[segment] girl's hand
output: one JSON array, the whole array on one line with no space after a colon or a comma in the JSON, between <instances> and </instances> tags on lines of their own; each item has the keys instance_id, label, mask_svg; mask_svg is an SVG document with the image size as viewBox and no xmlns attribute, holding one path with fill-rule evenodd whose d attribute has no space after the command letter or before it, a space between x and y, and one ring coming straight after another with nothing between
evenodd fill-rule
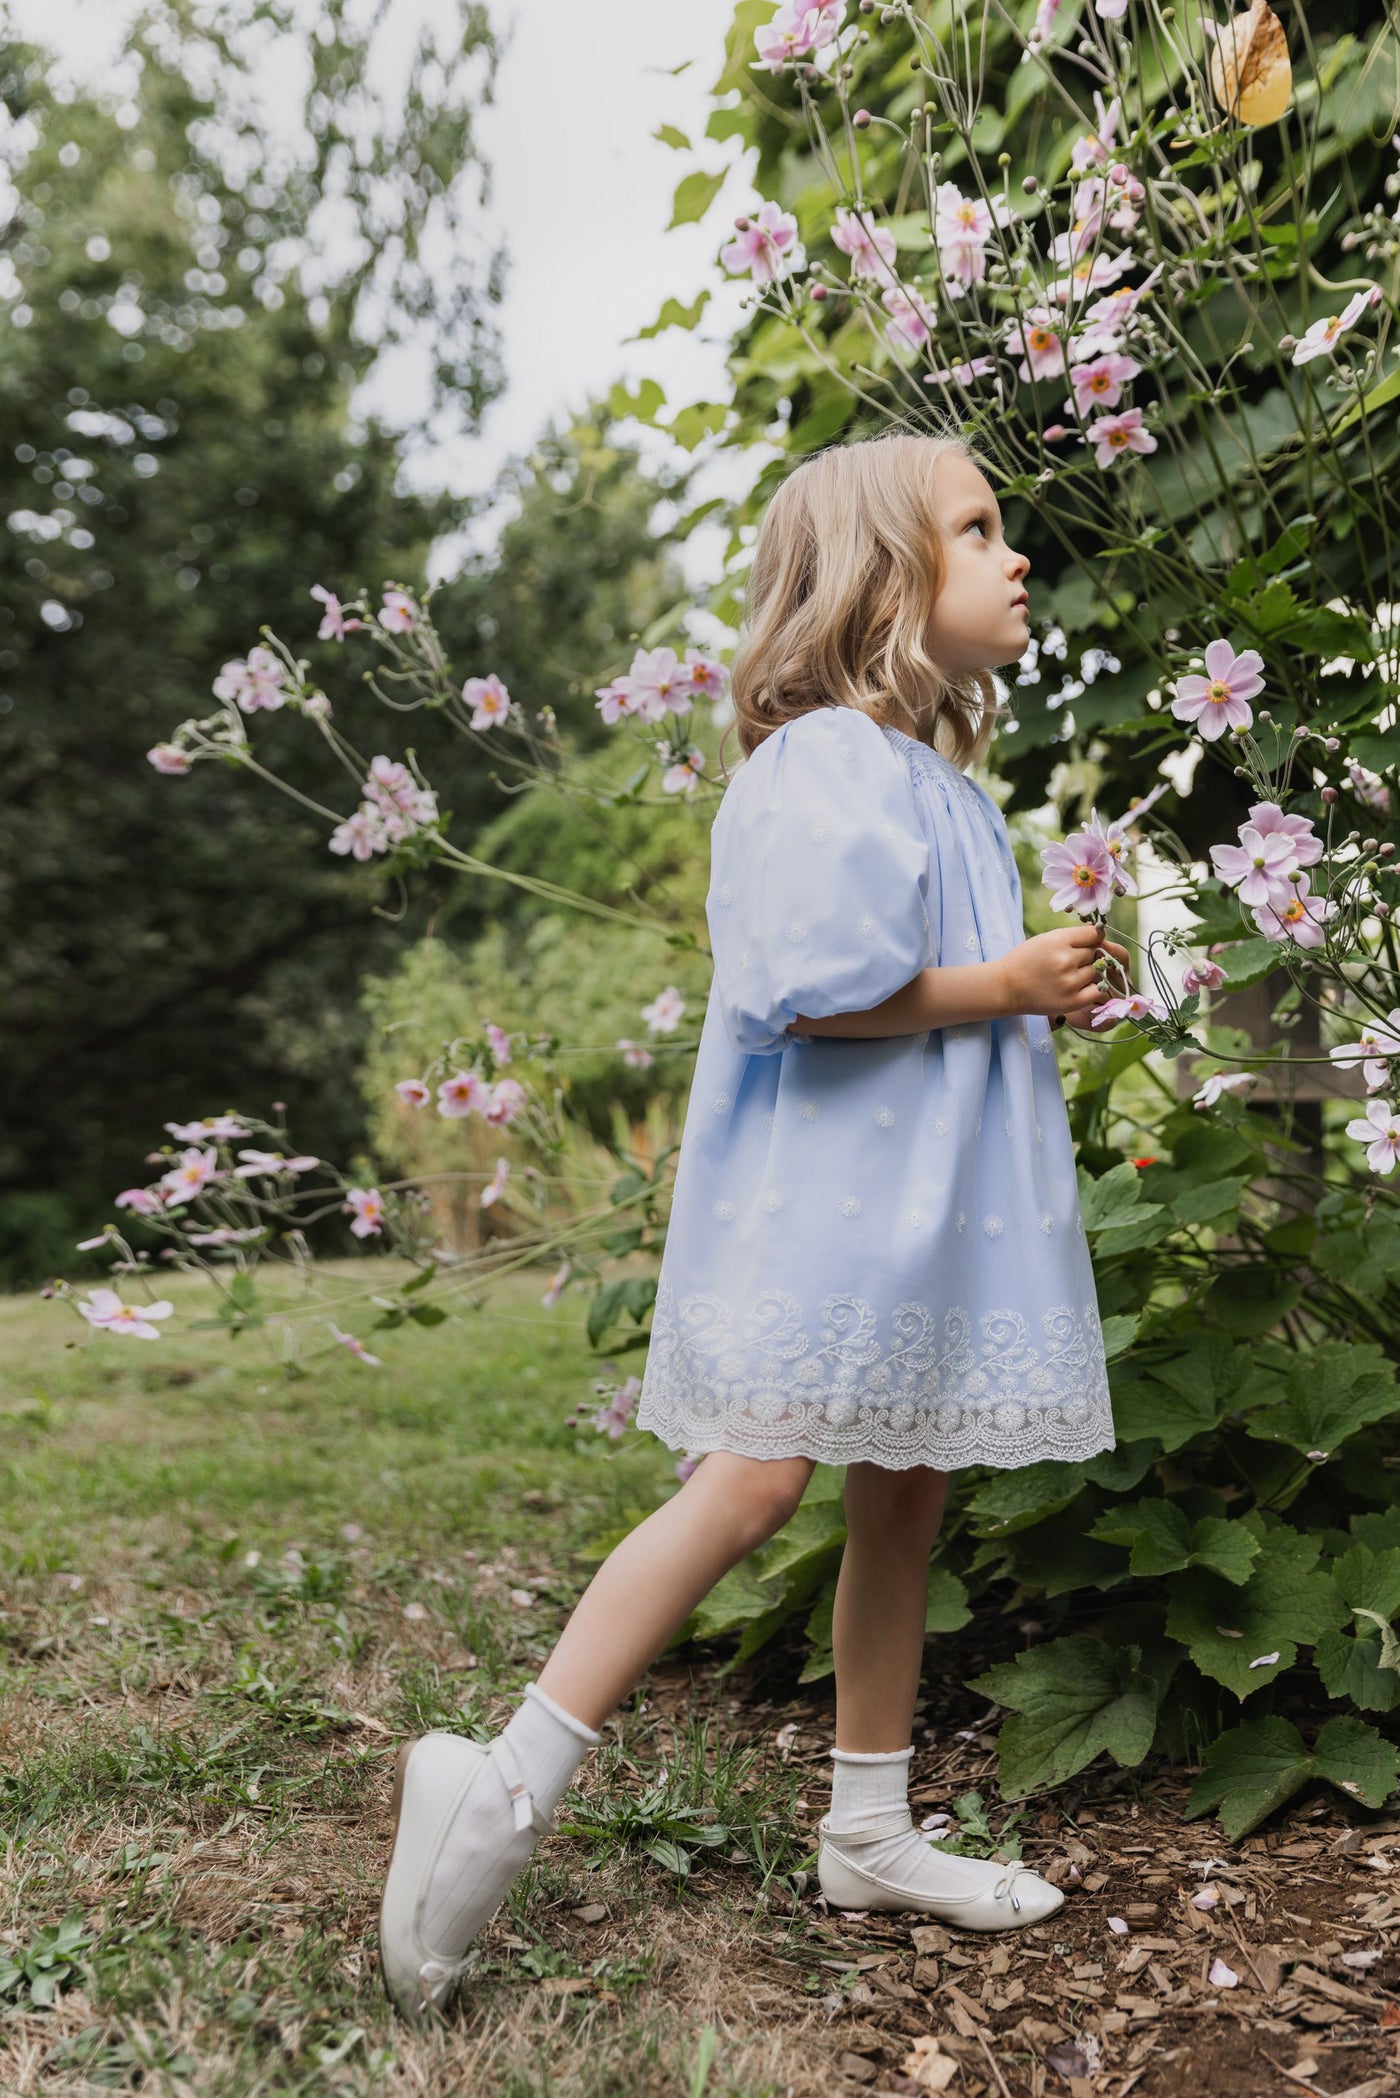
<instances>
[{"instance_id":1,"label":"girl's hand","mask_svg":"<svg viewBox=\"0 0 1400 2098\"><path fill-rule=\"evenodd\" d=\"M1107 939L1099 925L1083 924L1037 935L1023 942L1002 958L1008 1012L1040 1015L1076 1026L1088 1026L1098 1005L1121 989L1113 969L1107 971L1109 982L1102 982L1094 964L1102 954L1125 970L1129 959L1126 948Z\"/></svg>"}]
</instances>

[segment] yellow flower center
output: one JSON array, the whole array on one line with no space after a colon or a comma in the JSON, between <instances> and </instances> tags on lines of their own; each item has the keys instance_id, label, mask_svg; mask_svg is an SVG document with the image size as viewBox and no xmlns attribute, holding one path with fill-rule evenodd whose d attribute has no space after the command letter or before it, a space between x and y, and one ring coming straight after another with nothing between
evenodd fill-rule
<instances>
[{"instance_id":1,"label":"yellow flower center","mask_svg":"<svg viewBox=\"0 0 1400 2098\"><path fill-rule=\"evenodd\" d=\"M1073 879L1076 884L1082 887L1089 887L1094 885L1097 877L1094 870L1087 865L1081 864L1074 869Z\"/></svg>"},{"instance_id":2,"label":"yellow flower center","mask_svg":"<svg viewBox=\"0 0 1400 2098\"><path fill-rule=\"evenodd\" d=\"M1230 689L1224 682L1216 680L1209 685L1206 696L1207 702L1211 704L1224 704L1228 702L1231 696Z\"/></svg>"},{"instance_id":3,"label":"yellow flower center","mask_svg":"<svg viewBox=\"0 0 1400 2098\"><path fill-rule=\"evenodd\" d=\"M1302 900L1295 897L1284 910L1281 915L1286 922L1295 923L1305 918L1306 913Z\"/></svg>"}]
</instances>

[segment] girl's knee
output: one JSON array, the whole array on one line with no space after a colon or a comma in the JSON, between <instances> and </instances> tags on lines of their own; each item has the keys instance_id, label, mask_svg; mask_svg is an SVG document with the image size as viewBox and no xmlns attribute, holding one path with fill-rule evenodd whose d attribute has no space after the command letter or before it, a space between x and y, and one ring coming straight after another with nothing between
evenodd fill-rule
<instances>
[{"instance_id":1,"label":"girl's knee","mask_svg":"<svg viewBox=\"0 0 1400 2098\"><path fill-rule=\"evenodd\" d=\"M724 1452L727 1462L723 1468L724 1477L715 1479L749 1549L755 1549L789 1522L800 1502L815 1465L806 1458L761 1459L740 1457Z\"/></svg>"},{"instance_id":2,"label":"girl's knee","mask_svg":"<svg viewBox=\"0 0 1400 2098\"><path fill-rule=\"evenodd\" d=\"M848 1527L860 1526L903 1529L936 1529L942 1518L949 1484L948 1473L922 1465L898 1472L866 1463L848 1468L846 1496Z\"/></svg>"}]
</instances>

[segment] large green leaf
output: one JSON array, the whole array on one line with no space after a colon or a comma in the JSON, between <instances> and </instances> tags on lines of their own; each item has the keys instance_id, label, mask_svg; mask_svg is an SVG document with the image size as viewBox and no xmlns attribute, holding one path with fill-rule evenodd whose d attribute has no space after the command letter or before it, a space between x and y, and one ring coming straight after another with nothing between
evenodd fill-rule
<instances>
[{"instance_id":1,"label":"large green leaf","mask_svg":"<svg viewBox=\"0 0 1400 2098\"><path fill-rule=\"evenodd\" d=\"M1346 1607L1331 1575L1317 1568L1322 1538L1293 1530L1282 1522L1269 1525L1257 1510L1237 1522L1255 1534L1260 1547L1247 1581L1242 1586L1201 1566L1173 1576L1166 1625L1168 1635L1183 1642L1200 1671L1244 1699L1266 1685L1294 1663L1300 1645L1311 1645L1345 1619Z\"/></svg>"},{"instance_id":2,"label":"large green leaf","mask_svg":"<svg viewBox=\"0 0 1400 2098\"><path fill-rule=\"evenodd\" d=\"M1350 1631L1331 1631L1316 1643L1315 1663L1331 1696L1346 1699L1365 1710L1388 1712L1400 1704L1400 1644L1390 1626L1400 1610L1400 1548L1393 1547L1377 1552L1359 1544L1335 1561L1332 1570L1334 1580L1355 1621Z\"/></svg>"},{"instance_id":3,"label":"large green leaf","mask_svg":"<svg viewBox=\"0 0 1400 2098\"><path fill-rule=\"evenodd\" d=\"M1172 1452L1197 1436L1216 1427L1234 1402L1249 1370L1249 1350L1234 1347L1222 1334L1200 1334L1182 1353L1145 1367L1137 1356L1132 1359L1133 1375L1116 1374L1113 1383L1113 1411L1117 1434L1126 1441L1150 1438L1165 1452Z\"/></svg>"},{"instance_id":4,"label":"large green leaf","mask_svg":"<svg viewBox=\"0 0 1400 2098\"><path fill-rule=\"evenodd\" d=\"M1116 1649L1099 1640L1078 1635L1043 1644L985 1672L967 1686L1012 1710L998 1734L998 1779L1003 1794L1011 1799L1064 1781L1105 1752L1125 1768L1140 1763L1149 1750L1156 1725L1157 1694L1152 1679L1140 1667L1140 1650L1135 1644Z\"/></svg>"},{"instance_id":5,"label":"large green leaf","mask_svg":"<svg viewBox=\"0 0 1400 2098\"><path fill-rule=\"evenodd\" d=\"M1252 1414L1247 1423L1248 1434L1258 1440L1281 1442L1304 1454L1319 1451L1329 1455L1364 1426L1400 1412L1400 1393L1393 1366L1375 1344L1325 1340L1298 1356L1287 1375L1283 1399Z\"/></svg>"},{"instance_id":6,"label":"large green leaf","mask_svg":"<svg viewBox=\"0 0 1400 2098\"><path fill-rule=\"evenodd\" d=\"M965 1584L947 1567L935 1562L930 1568L926 1607L925 1634L950 1633L959 1630L971 1620Z\"/></svg>"},{"instance_id":7,"label":"large green leaf","mask_svg":"<svg viewBox=\"0 0 1400 2098\"><path fill-rule=\"evenodd\" d=\"M1206 1515L1192 1524L1185 1510L1172 1500L1145 1498L1102 1514L1089 1534L1102 1541L1130 1547L1129 1571L1136 1576L1158 1576L1194 1565L1203 1566L1236 1585L1246 1582L1261 1546L1258 1537L1241 1521Z\"/></svg>"},{"instance_id":8,"label":"large green leaf","mask_svg":"<svg viewBox=\"0 0 1400 2098\"><path fill-rule=\"evenodd\" d=\"M1218 1809L1224 1831L1231 1840L1239 1840L1312 1779L1320 1776L1372 1808L1382 1806L1395 1787L1400 1752L1372 1727L1348 1714L1330 1720L1321 1730L1310 1753L1296 1727L1282 1717L1272 1716L1245 1723L1221 1735L1204 1753L1204 1768L1191 1790L1185 1811L1187 1819Z\"/></svg>"}]
</instances>

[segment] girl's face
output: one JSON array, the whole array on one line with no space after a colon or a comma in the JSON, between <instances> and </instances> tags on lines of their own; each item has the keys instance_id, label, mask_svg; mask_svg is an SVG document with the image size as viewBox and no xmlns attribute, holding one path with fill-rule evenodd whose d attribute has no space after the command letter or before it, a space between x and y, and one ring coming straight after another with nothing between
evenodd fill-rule
<instances>
[{"instance_id":1,"label":"girl's face","mask_svg":"<svg viewBox=\"0 0 1400 2098\"><path fill-rule=\"evenodd\" d=\"M1030 630L1023 580L1030 566L1028 559L1010 548L1004 540L999 506L983 473L959 453L948 453L937 462L938 494L944 577L933 615L927 649L942 670L953 676L1019 662L1029 646Z\"/></svg>"}]
</instances>

